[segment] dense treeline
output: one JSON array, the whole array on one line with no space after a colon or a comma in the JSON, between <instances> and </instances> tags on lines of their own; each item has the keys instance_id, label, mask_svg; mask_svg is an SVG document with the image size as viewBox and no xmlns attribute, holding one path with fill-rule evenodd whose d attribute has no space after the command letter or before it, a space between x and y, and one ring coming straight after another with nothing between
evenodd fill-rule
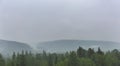
<instances>
[{"instance_id":1,"label":"dense treeline","mask_svg":"<svg viewBox=\"0 0 120 66\"><path fill-rule=\"evenodd\" d=\"M44 50L43 53L32 54L31 52L26 52L22 51L22 53L16 53L14 52L12 56L13 57L7 58L3 58L3 57L0 53L0 66L120 66L120 52L116 49L112 51L109 51L105 53L104 53L99 47L97 51L94 51L94 49L90 48L87 50L86 50L81 47L80 46L77 50L77 51L66 52L65 54L50 53L46 53Z\"/></svg>"}]
</instances>

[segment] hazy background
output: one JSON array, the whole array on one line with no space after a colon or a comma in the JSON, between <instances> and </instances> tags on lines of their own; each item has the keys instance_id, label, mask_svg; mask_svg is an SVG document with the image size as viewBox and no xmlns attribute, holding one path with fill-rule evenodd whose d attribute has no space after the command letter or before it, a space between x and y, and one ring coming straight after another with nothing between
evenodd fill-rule
<instances>
[{"instance_id":1,"label":"hazy background","mask_svg":"<svg viewBox=\"0 0 120 66\"><path fill-rule=\"evenodd\" d=\"M98 40L113 41L120 42L120 0L1 0L0 3L0 39L3 39L12 40L24 42L32 44L33 43L44 41L47 41L61 39L71 39L90 40Z\"/></svg>"}]
</instances>

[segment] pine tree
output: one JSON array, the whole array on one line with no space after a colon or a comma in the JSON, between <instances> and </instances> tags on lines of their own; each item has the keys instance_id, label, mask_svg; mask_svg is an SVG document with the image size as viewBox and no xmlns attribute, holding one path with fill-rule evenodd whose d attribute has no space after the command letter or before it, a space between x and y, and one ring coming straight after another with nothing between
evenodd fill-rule
<instances>
[{"instance_id":1,"label":"pine tree","mask_svg":"<svg viewBox=\"0 0 120 66\"><path fill-rule=\"evenodd\" d=\"M5 66L5 61L2 55L0 53L0 66Z\"/></svg>"},{"instance_id":2,"label":"pine tree","mask_svg":"<svg viewBox=\"0 0 120 66\"><path fill-rule=\"evenodd\" d=\"M89 48L87 54L90 59L93 55L94 53L95 55L95 53L94 49Z\"/></svg>"},{"instance_id":3,"label":"pine tree","mask_svg":"<svg viewBox=\"0 0 120 66\"><path fill-rule=\"evenodd\" d=\"M48 66L53 66L53 58L51 54L49 54L48 59Z\"/></svg>"},{"instance_id":4,"label":"pine tree","mask_svg":"<svg viewBox=\"0 0 120 66\"><path fill-rule=\"evenodd\" d=\"M15 52L13 52L12 59L12 66L16 66L16 56Z\"/></svg>"},{"instance_id":5,"label":"pine tree","mask_svg":"<svg viewBox=\"0 0 120 66\"><path fill-rule=\"evenodd\" d=\"M79 66L79 61L75 52L73 50L70 54L70 55L68 59L68 66Z\"/></svg>"},{"instance_id":6,"label":"pine tree","mask_svg":"<svg viewBox=\"0 0 120 66\"><path fill-rule=\"evenodd\" d=\"M86 55L86 51L81 47L80 46L77 50L77 55L80 59L80 57L85 57Z\"/></svg>"},{"instance_id":7,"label":"pine tree","mask_svg":"<svg viewBox=\"0 0 120 66\"><path fill-rule=\"evenodd\" d=\"M102 52L99 46L97 53L97 54L102 55L104 55L104 52Z\"/></svg>"}]
</instances>

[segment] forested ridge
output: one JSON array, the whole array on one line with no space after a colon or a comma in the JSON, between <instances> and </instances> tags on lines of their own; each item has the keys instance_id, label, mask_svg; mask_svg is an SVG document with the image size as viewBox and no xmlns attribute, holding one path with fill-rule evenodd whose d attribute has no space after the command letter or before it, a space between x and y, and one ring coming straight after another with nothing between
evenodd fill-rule
<instances>
[{"instance_id":1,"label":"forested ridge","mask_svg":"<svg viewBox=\"0 0 120 66\"><path fill-rule=\"evenodd\" d=\"M22 51L21 53L17 53L13 52L13 54L11 57L5 58L4 58L1 53L0 56L0 66L120 66L120 51L116 49L112 50L113 51L103 52L99 47L97 51L93 50L95 49L89 48L88 50L84 49L81 47L80 47L76 50L78 51L72 51L64 53L46 53L44 50L43 53L39 53L33 54L32 52Z\"/></svg>"}]
</instances>

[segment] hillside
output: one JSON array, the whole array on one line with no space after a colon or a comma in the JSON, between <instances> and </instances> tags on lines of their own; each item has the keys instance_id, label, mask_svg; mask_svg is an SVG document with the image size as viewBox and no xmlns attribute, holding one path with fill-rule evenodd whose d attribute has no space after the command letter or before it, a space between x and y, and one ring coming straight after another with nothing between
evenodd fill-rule
<instances>
[{"instance_id":1,"label":"hillside","mask_svg":"<svg viewBox=\"0 0 120 66\"><path fill-rule=\"evenodd\" d=\"M27 44L19 42L13 41L4 40L0 40L0 53L7 55L6 54L8 55L14 52L21 52L22 50L27 51L33 51L32 47L31 47Z\"/></svg>"},{"instance_id":2,"label":"hillside","mask_svg":"<svg viewBox=\"0 0 120 66\"><path fill-rule=\"evenodd\" d=\"M56 41L52 41L42 42L37 45L37 48L40 50L44 50L48 52L63 52L75 50L80 46L86 49L90 48L94 48L96 51L98 47L102 48L105 52L106 51L114 49L120 49L120 43L109 41L103 41L89 40L54 40Z\"/></svg>"}]
</instances>

